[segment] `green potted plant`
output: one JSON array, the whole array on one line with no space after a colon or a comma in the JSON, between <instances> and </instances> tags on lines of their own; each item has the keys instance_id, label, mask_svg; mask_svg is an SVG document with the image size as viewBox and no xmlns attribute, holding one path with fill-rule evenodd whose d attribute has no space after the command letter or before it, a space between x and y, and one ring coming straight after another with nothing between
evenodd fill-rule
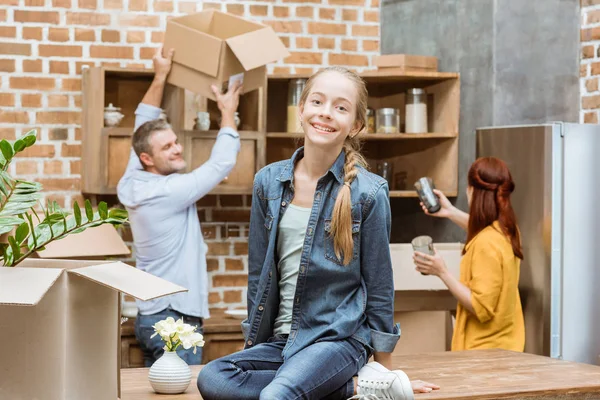
<instances>
[{"instance_id":1,"label":"green potted plant","mask_svg":"<svg viewBox=\"0 0 600 400\"><path fill-rule=\"evenodd\" d=\"M108 223L114 226L118 226L128 222L127 211L118 208L108 209L106 202L100 202L95 212L89 200L85 200L83 208L74 201L72 214L60 208L56 202L49 202L45 208L40 204L42 185L39 183L16 179L9 175L8 168L15 155L36 143L36 131L32 130L12 143L6 140L0 140L0 235L8 234L6 243L0 243L0 257L2 257L3 265L8 267L15 266L35 252L42 251L48 243L82 231L86 229ZM36 205L40 207L41 212L35 210Z\"/></svg>"}]
</instances>

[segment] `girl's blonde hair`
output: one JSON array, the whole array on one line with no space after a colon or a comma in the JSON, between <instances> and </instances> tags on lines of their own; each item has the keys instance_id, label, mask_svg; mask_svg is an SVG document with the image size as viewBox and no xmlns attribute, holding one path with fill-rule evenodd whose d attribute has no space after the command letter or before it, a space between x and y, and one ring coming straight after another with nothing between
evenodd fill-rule
<instances>
[{"instance_id":1,"label":"girl's blonde hair","mask_svg":"<svg viewBox=\"0 0 600 400\"><path fill-rule=\"evenodd\" d=\"M360 152L360 142L357 136L367 125L367 107L368 94L365 82L354 72L346 68L338 66L333 66L320 70L309 78L301 95L299 104L304 105L316 78L324 73L333 72L339 73L351 81L355 86L357 93L355 123L357 127L356 133L351 137L349 134L344 143L345 156L344 173L344 183L338 192L333 211L330 233L334 241L334 250L337 257L343 259L343 264L348 265L352 259L354 243L352 236L352 207L350 187L358 172L357 165L367 168L367 164Z\"/></svg>"}]
</instances>

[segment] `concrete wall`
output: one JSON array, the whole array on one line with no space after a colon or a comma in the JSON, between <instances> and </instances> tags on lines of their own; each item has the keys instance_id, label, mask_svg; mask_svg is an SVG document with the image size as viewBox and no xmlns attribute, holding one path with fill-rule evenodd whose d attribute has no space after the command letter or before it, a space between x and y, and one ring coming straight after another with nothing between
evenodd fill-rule
<instances>
[{"instance_id":1,"label":"concrete wall","mask_svg":"<svg viewBox=\"0 0 600 400\"><path fill-rule=\"evenodd\" d=\"M453 200L462 209L467 210L465 190L467 170L475 158L475 128L484 126L526 124L560 120L570 122L579 122L579 46L580 0L383 0L381 14L381 54L404 53L438 56L440 71L458 71L461 75L461 102L459 156L459 196ZM423 215L414 199L392 199L394 224L393 242L405 242L419 234L430 234L438 242L464 240L465 234L451 223Z\"/></svg>"}]
</instances>

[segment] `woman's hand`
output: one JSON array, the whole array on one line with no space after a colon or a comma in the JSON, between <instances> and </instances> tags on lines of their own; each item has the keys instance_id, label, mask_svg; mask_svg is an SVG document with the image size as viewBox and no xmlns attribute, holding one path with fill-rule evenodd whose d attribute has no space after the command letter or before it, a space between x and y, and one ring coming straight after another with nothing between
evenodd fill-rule
<instances>
[{"instance_id":1,"label":"woman's hand","mask_svg":"<svg viewBox=\"0 0 600 400\"><path fill-rule=\"evenodd\" d=\"M441 191L437 189L433 189L434 194L439 198L439 202L441 206L440 210L434 213L430 213L422 202L420 204L425 214L436 217L443 218L448 218L453 214L454 207L445 195Z\"/></svg>"},{"instance_id":2,"label":"woman's hand","mask_svg":"<svg viewBox=\"0 0 600 400\"><path fill-rule=\"evenodd\" d=\"M444 260L438 254L434 248L434 256L419 252L414 252L413 256L413 260L417 271L429 275L434 275L440 277L447 272L447 267Z\"/></svg>"},{"instance_id":3,"label":"woman's hand","mask_svg":"<svg viewBox=\"0 0 600 400\"><path fill-rule=\"evenodd\" d=\"M227 126L237 130L234 115L238 107L240 94L242 90L242 85L240 81L236 81L230 89L224 94L222 94L216 85L212 85L211 88L216 98L218 107L222 114L221 127Z\"/></svg>"},{"instance_id":4,"label":"woman's hand","mask_svg":"<svg viewBox=\"0 0 600 400\"><path fill-rule=\"evenodd\" d=\"M439 390L440 388L439 386L434 384L419 380L415 380L410 382L414 393L416 394L421 393L428 393L432 391L433 390Z\"/></svg>"}]
</instances>

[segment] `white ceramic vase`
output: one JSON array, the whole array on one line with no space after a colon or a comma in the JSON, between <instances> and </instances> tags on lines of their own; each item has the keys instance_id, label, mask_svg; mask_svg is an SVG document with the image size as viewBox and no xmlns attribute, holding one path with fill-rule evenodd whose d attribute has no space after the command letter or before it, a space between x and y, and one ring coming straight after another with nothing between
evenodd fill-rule
<instances>
[{"instance_id":1,"label":"white ceramic vase","mask_svg":"<svg viewBox=\"0 0 600 400\"><path fill-rule=\"evenodd\" d=\"M163 355L152 365L149 371L149 380L153 389L156 393L167 394L176 394L183 393L189 385L192 377L191 370L185 361L180 358L176 352L171 352L165 351Z\"/></svg>"}]
</instances>

